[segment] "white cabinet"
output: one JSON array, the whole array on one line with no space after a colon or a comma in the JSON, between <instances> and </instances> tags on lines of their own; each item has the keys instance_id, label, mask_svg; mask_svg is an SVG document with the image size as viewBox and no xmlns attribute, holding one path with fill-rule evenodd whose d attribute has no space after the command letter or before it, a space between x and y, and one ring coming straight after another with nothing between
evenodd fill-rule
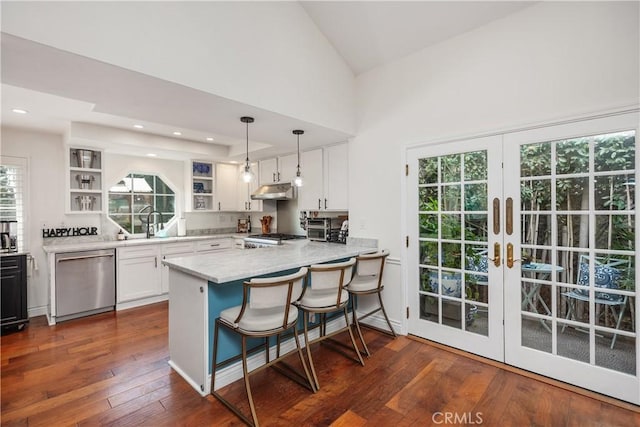
<instances>
[{"instance_id":1,"label":"white cabinet","mask_svg":"<svg viewBox=\"0 0 640 427\"><path fill-rule=\"evenodd\" d=\"M278 157L278 162L279 182L290 182L294 179L296 175L297 165L297 153L294 154L280 157Z\"/></svg>"},{"instance_id":2,"label":"white cabinet","mask_svg":"<svg viewBox=\"0 0 640 427\"><path fill-rule=\"evenodd\" d=\"M237 195L239 182L238 169L237 165L233 164L217 163L215 166L216 173L215 196L216 201L215 203L214 210L221 211L237 211Z\"/></svg>"},{"instance_id":3,"label":"white cabinet","mask_svg":"<svg viewBox=\"0 0 640 427\"><path fill-rule=\"evenodd\" d=\"M156 296L161 294L161 278L159 256L159 247L156 245L143 245L139 246L129 247L117 250L117 302L120 303L148 297Z\"/></svg>"},{"instance_id":4,"label":"white cabinet","mask_svg":"<svg viewBox=\"0 0 640 427\"><path fill-rule=\"evenodd\" d=\"M260 185L258 179L256 179L249 183L245 183L239 180L237 186L238 190L237 197L238 203L237 210L240 211L261 212L263 209L263 204L261 200L252 200L250 196ZM251 170L258 176L259 167L258 163L251 163ZM244 164L242 165L238 165L238 176L243 169L244 171Z\"/></svg>"},{"instance_id":5,"label":"white cabinet","mask_svg":"<svg viewBox=\"0 0 640 427\"><path fill-rule=\"evenodd\" d=\"M348 210L348 149L347 144L340 144L331 146L324 148L324 196L325 198L323 206L325 210Z\"/></svg>"},{"instance_id":6,"label":"white cabinet","mask_svg":"<svg viewBox=\"0 0 640 427\"><path fill-rule=\"evenodd\" d=\"M68 150L67 163L67 193L68 195L66 207L66 213L93 213L102 212L103 190L103 156L101 151L93 149L70 147Z\"/></svg>"},{"instance_id":7,"label":"white cabinet","mask_svg":"<svg viewBox=\"0 0 640 427\"><path fill-rule=\"evenodd\" d=\"M193 242L181 242L177 243L162 244L160 249L162 260L181 257L184 256L193 255L195 248ZM162 265L161 270L161 291L164 295L169 292L169 267Z\"/></svg>"},{"instance_id":8,"label":"white cabinet","mask_svg":"<svg viewBox=\"0 0 640 427\"><path fill-rule=\"evenodd\" d=\"M297 169L297 154L298 153L279 157L276 159L269 159L260 161L260 185L266 184L284 182L291 182L295 177Z\"/></svg>"},{"instance_id":9,"label":"white cabinet","mask_svg":"<svg viewBox=\"0 0 640 427\"><path fill-rule=\"evenodd\" d=\"M347 144L340 144L319 149L301 153L301 170L304 181L303 187L299 188L298 205L300 210L323 211L348 211L348 153Z\"/></svg>"},{"instance_id":10,"label":"white cabinet","mask_svg":"<svg viewBox=\"0 0 640 427\"><path fill-rule=\"evenodd\" d=\"M262 160L259 163L259 184L261 185L273 183L277 182L278 167L277 166L277 158Z\"/></svg>"},{"instance_id":11,"label":"white cabinet","mask_svg":"<svg viewBox=\"0 0 640 427\"><path fill-rule=\"evenodd\" d=\"M313 211L322 209L322 203L324 198L323 181L324 174L323 169L323 149L318 149L301 153L301 169L303 180L303 186L298 189L298 210Z\"/></svg>"},{"instance_id":12,"label":"white cabinet","mask_svg":"<svg viewBox=\"0 0 640 427\"><path fill-rule=\"evenodd\" d=\"M191 161L191 170L190 174L191 182L191 192L192 196L188 199L190 202L190 206L187 206L187 210L198 211L210 211L214 209L214 171L214 165L212 162L200 161Z\"/></svg>"}]
</instances>

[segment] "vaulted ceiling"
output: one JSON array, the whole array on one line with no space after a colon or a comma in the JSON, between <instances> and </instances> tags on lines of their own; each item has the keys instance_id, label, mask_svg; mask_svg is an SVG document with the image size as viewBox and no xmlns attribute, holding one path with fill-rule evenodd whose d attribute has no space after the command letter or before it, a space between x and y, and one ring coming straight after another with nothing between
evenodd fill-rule
<instances>
[{"instance_id":1,"label":"vaulted ceiling","mask_svg":"<svg viewBox=\"0 0 640 427\"><path fill-rule=\"evenodd\" d=\"M304 142L307 147L342 141L353 135L289 117L108 64L3 33L2 44L2 125L31 128L63 134L68 131L70 122L82 122L130 130L134 124L144 122L145 128L141 132L202 142L212 137L213 143L229 147L229 159L242 157L244 128L237 120L238 116L256 114L268 118L253 137L252 150L258 150L261 157L295 151L294 137L284 141L280 129L302 128L311 130ZM301 1L300 5L348 65L355 76L430 46L474 29L530 6L536 2L432 1L405 2L349 1ZM28 109L29 114L14 114L12 108ZM47 68L47 80L33 70ZM173 136L174 130L181 130L182 136ZM107 85L103 81L118 82ZM168 105L166 99L175 101Z\"/></svg>"}]
</instances>

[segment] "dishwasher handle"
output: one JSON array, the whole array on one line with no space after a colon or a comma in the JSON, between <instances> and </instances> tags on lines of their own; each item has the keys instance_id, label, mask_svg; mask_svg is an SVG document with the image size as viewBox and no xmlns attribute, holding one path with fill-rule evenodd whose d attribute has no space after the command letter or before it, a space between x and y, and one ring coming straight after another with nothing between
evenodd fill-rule
<instances>
[{"instance_id":1,"label":"dishwasher handle","mask_svg":"<svg viewBox=\"0 0 640 427\"><path fill-rule=\"evenodd\" d=\"M74 257L60 258L55 261L60 262L69 261L80 260L96 258L108 257L112 257L115 255L113 254L99 254L95 255L91 255L81 256Z\"/></svg>"}]
</instances>

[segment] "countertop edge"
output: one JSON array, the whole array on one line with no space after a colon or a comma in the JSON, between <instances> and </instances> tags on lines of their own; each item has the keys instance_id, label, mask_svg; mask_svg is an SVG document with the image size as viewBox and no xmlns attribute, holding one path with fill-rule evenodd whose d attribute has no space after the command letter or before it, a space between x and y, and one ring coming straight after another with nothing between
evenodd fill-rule
<instances>
[{"instance_id":1,"label":"countertop edge","mask_svg":"<svg viewBox=\"0 0 640 427\"><path fill-rule=\"evenodd\" d=\"M343 258L352 257L377 251L377 247L349 246L339 245L350 250L338 253L306 258L303 261L275 263L271 267L253 269L249 272L234 274L223 276L215 276L204 272L199 269L186 266L181 264L181 258L163 260L162 264L190 275L204 279L215 284L222 285L226 283L273 273L331 261ZM254 249L250 250L245 250L242 252L251 251L258 251L262 249ZM193 259L198 257L198 254L188 257ZM336 245L329 242L328 245Z\"/></svg>"},{"instance_id":2,"label":"countertop edge","mask_svg":"<svg viewBox=\"0 0 640 427\"><path fill-rule=\"evenodd\" d=\"M159 238L143 239L130 239L122 241L115 240L109 241L96 241L61 243L47 245L46 243L42 247L43 251L48 254L89 250L107 249L128 247L155 244L163 244L214 239L233 238L243 238L248 236L244 234L232 233L226 233L224 234L189 236L176 236Z\"/></svg>"}]
</instances>

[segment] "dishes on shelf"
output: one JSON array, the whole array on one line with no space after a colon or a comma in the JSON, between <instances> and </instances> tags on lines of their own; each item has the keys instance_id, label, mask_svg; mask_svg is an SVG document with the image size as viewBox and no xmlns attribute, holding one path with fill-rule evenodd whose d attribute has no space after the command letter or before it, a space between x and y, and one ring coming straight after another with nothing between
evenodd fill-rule
<instances>
[{"instance_id":1,"label":"dishes on shelf","mask_svg":"<svg viewBox=\"0 0 640 427\"><path fill-rule=\"evenodd\" d=\"M76 149L71 151L76 160L76 166L82 168L94 168L94 162L97 158L97 153L92 150L80 149Z\"/></svg>"},{"instance_id":2,"label":"dishes on shelf","mask_svg":"<svg viewBox=\"0 0 640 427\"><path fill-rule=\"evenodd\" d=\"M207 191L204 186L204 183L200 182L194 182L193 185L193 189L194 193L208 193L211 191Z\"/></svg>"},{"instance_id":3,"label":"dishes on shelf","mask_svg":"<svg viewBox=\"0 0 640 427\"><path fill-rule=\"evenodd\" d=\"M194 199L194 209L199 210L204 210L206 209L206 205L205 198L202 196L195 196Z\"/></svg>"},{"instance_id":4,"label":"dishes on shelf","mask_svg":"<svg viewBox=\"0 0 640 427\"><path fill-rule=\"evenodd\" d=\"M210 177L211 175L211 164L207 163L195 162L193 162L193 175L196 176L203 176Z\"/></svg>"}]
</instances>

